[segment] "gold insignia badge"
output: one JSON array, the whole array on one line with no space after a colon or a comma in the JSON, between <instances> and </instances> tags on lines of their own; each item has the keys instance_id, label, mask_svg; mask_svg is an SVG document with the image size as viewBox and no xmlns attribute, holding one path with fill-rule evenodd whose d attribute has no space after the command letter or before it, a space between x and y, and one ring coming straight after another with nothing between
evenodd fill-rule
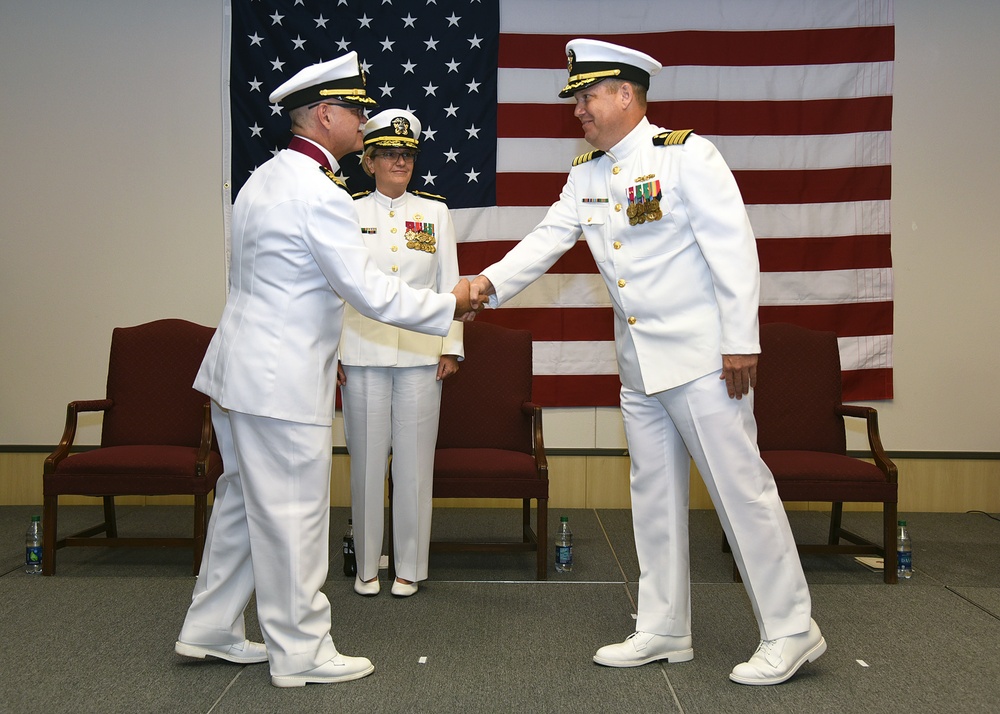
<instances>
[{"instance_id":1,"label":"gold insignia badge","mask_svg":"<svg viewBox=\"0 0 1000 714\"><path fill-rule=\"evenodd\" d=\"M575 61L575 53L573 50L569 50L567 54L567 69L569 74L573 76L573 65Z\"/></svg>"},{"instance_id":2,"label":"gold insignia badge","mask_svg":"<svg viewBox=\"0 0 1000 714\"><path fill-rule=\"evenodd\" d=\"M409 121L404 117L397 117L392 120L391 124L396 135L400 136L404 136L408 134L410 126Z\"/></svg>"}]
</instances>

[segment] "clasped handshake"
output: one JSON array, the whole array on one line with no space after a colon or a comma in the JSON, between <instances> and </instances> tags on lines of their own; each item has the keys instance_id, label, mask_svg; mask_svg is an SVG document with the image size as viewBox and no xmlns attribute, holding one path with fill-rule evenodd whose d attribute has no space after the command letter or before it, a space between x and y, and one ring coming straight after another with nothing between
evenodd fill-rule
<instances>
[{"instance_id":1,"label":"clasped handshake","mask_svg":"<svg viewBox=\"0 0 1000 714\"><path fill-rule=\"evenodd\" d=\"M470 281L466 278L462 278L451 292L455 295L457 300L455 314L455 319L466 321L472 321L480 311L484 309L489 297L494 291L493 284L484 276L480 275Z\"/></svg>"}]
</instances>

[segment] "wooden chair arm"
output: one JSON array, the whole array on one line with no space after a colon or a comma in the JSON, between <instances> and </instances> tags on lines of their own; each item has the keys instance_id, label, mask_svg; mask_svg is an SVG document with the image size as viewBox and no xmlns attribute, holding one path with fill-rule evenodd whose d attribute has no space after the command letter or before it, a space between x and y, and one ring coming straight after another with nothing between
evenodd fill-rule
<instances>
[{"instance_id":1,"label":"wooden chair arm","mask_svg":"<svg viewBox=\"0 0 1000 714\"><path fill-rule=\"evenodd\" d=\"M207 473L208 467L208 461L212 445L213 433L210 402L206 401L203 407L203 415L201 436L196 465L196 472L199 477L203 477Z\"/></svg>"},{"instance_id":2,"label":"wooden chair arm","mask_svg":"<svg viewBox=\"0 0 1000 714\"><path fill-rule=\"evenodd\" d=\"M887 480L891 483L897 483L898 471L893 461L889 458L882 445L879 432L877 411L875 408L857 405L846 405L842 404L837 406L836 411L842 416L861 418L865 419L867 424L867 435L870 448L875 464L886 476Z\"/></svg>"},{"instance_id":3,"label":"wooden chair arm","mask_svg":"<svg viewBox=\"0 0 1000 714\"><path fill-rule=\"evenodd\" d=\"M544 445L542 411L542 407L531 402L526 402L522 404L522 410L525 414L530 416L532 422L534 455L538 472L541 478L547 478L547 460Z\"/></svg>"},{"instance_id":4,"label":"wooden chair arm","mask_svg":"<svg viewBox=\"0 0 1000 714\"><path fill-rule=\"evenodd\" d=\"M43 473L52 473L57 465L68 455L75 439L78 421L78 414L82 412L105 411L113 407L113 401L109 399L102 399L98 400L86 400L70 402L67 407L67 411L63 434L57 447L44 461Z\"/></svg>"}]
</instances>

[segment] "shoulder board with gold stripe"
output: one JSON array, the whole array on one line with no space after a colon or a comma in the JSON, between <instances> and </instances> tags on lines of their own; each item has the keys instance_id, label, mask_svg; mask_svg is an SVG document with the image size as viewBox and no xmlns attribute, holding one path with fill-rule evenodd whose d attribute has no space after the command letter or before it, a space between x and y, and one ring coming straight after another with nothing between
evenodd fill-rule
<instances>
[{"instance_id":1,"label":"shoulder board with gold stripe","mask_svg":"<svg viewBox=\"0 0 1000 714\"><path fill-rule=\"evenodd\" d=\"M446 202L446 198L442 196L422 191L412 191L413 194L419 196L430 199L442 202Z\"/></svg>"},{"instance_id":2,"label":"shoulder board with gold stripe","mask_svg":"<svg viewBox=\"0 0 1000 714\"><path fill-rule=\"evenodd\" d=\"M319 167L322 172L336 185L344 190L349 192L345 181L337 176L328 168L324 166L320 165Z\"/></svg>"},{"instance_id":3,"label":"shoulder board with gold stripe","mask_svg":"<svg viewBox=\"0 0 1000 714\"><path fill-rule=\"evenodd\" d=\"M664 132L653 137L652 143L657 146L671 146L684 144L688 137L694 131L691 129L677 130L668 132Z\"/></svg>"},{"instance_id":4,"label":"shoulder board with gold stripe","mask_svg":"<svg viewBox=\"0 0 1000 714\"><path fill-rule=\"evenodd\" d=\"M366 190L352 194L353 199L357 200L371 194L371 190Z\"/></svg>"},{"instance_id":5,"label":"shoulder board with gold stripe","mask_svg":"<svg viewBox=\"0 0 1000 714\"><path fill-rule=\"evenodd\" d=\"M580 155L574 159L572 166L577 166L587 162L593 159L596 159L604 155L606 152L602 150L596 150Z\"/></svg>"}]
</instances>

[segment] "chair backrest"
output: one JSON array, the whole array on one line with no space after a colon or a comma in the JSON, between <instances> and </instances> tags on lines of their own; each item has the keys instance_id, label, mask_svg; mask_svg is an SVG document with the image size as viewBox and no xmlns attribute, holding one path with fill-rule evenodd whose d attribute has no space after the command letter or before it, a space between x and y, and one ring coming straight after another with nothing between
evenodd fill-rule
<instances>
[{"instance_id":1,"label":"chair backrest","mask_svg":"<svg viewBox=\"0 0 1000 714\"><path fill-rule=\"evenodd\" d=\"M457 373L443 382L437 448L492 448L532 453L531 420L522 413L522 404L531 400L532 386L532 348L531 333L476 320L464 326L465 357Z\"/></svg>"},{"instance_id":2,"label":"chair backrest","mask_svg":"<svg viewBox=\"0 0 1000 714\"><path fill-rule=\"evenodd\" d=\"M834 410L842 401L841 368L837 338L834 332L817 331L786 323L762 324L760 331L761 352L757 372L757 383L754 392L754 411L758 428L758 444L761 451L786 450L817 451L846 454L846 437L843 417Z\"/></svg>"},{"instance_id":3,"label":"chair backrest","mask_svg":"<svg viewBox=\"0 0 1000 714\"><path fill-rule=\"evenodd\" d=\"M114 328L112 337L107 386L107 397L114 401L114 407L104 414L101 446L152 445L198 446L200 442L204 405L209 398L191 387L215 329L178 319L164 319L132 327Z\"/></svg>"}]
</instances>

